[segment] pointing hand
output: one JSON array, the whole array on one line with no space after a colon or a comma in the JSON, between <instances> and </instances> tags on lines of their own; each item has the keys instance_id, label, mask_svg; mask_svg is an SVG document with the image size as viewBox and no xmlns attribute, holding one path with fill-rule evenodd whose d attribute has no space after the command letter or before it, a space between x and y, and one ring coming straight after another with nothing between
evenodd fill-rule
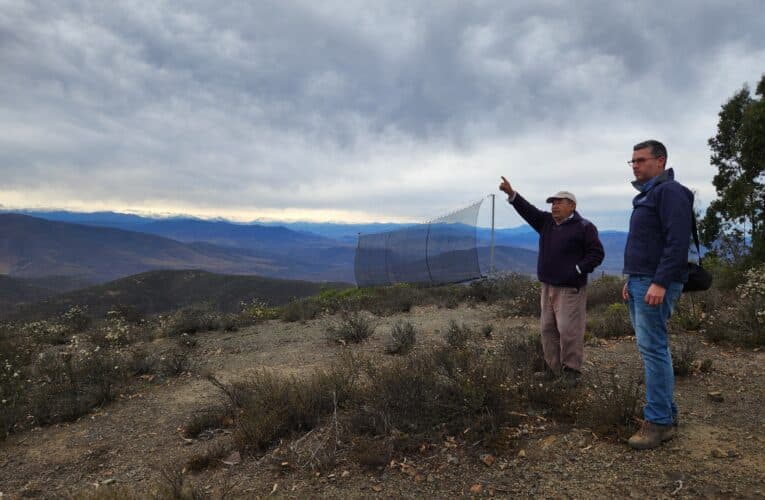
<instances>
[{"instance_id":1,"label":"pointing hand","mask_svg":"<svg viewBox=\"0 0 765 500\"><path fill-rule=\"evenodd\" d=\"M505 192L508 196L512 196L514 192L511 185L507 179L503 176L501 177L502 181L502 182L499 186L499 190Z\"/></svg>"}]
</instances>

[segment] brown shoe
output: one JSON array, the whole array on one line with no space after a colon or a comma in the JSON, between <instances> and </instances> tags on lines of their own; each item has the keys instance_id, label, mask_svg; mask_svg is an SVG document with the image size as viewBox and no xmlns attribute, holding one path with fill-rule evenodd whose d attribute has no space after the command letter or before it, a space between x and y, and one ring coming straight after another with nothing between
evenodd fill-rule
<instances>
[{"instance_id":1,"label":"brown shoe","mask_svg":"<svg viewBox=\"0 0 765 500\"><path fill-rule=\"evenodd\" d=\"M628 441L630 446L634 449L642 450L655 448L659 446L662 442L670 440L676 436L676 428L672 425L664 425L653 423L648 421L644 421L639 429Z\"/></svg>"}]
</instances>

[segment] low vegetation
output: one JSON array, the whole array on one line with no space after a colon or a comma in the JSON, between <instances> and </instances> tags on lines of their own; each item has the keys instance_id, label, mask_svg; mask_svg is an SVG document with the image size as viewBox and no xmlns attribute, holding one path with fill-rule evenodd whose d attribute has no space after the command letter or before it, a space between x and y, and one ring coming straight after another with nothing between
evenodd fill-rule
<instances>
[{"instance_id":1,"label":"low vegetation","mask_svg":"<svg viewBox=\"0 0 765 500\"><path fill-rule=\"evenodd\" d=\"M87 308L74 306L60 314L24 323L0 323L0 438L20 428L75 419L145 381L176 376L193 370L190 353L194 351L199 333L209 330L229 330L278 318L287 321L307 321L325 314L340 314L340 319L327 330L328 339L341 344L363 343L376 330L373 315L383 316L408 311L414 306L455 307L460 304L493 303L501 316L535 316L539 314L539 284L524 276L512 275L499 279L481 280L470 284L429 287L406 285L372 288L325 289L317 295L276 307L257 299L241 303L239 313L223 312L208 304L200 304L145 318L138 309L122 305L97 318ZM707 340L746 346L765 345L765 265L738 272L736 268L716 262L715 275L726 276L725 287L715 285L710 291L683 295L672 319L671 330L675 335L695 330ZM588 288L588 336L603 338L632 335L628 312L620 297L622 282L610 276L591 281ZM538 347L530 340L513 346L514 354L506 352L499 357L522 355L523 376L530 384L515 383L521 398L563 415L576 415L584 406L562 402L568 397L561 388L531 383L531 374L541 370L540 366L530 367L527 362ZM454 322L446 328L443 339L450 350L466 358L479 341L499 335L490 324L473 327ZM674 367L678 376L713 367L711 360L696 360L696 347L687 340L673 342ZM442 373L445 365L432 365L438 362L457 363L455 355L421 353L388 369L407 372L416 380L423 365ZM413 324L400 322L391 328L386 353L403 354L411 352L417 340ZM304 400L298 388L305 381L293 381L286 385L293 388L280 398ZM146 349L146 343L169 336L178 340L173 344L166 344L160 349ZM270 440L268 432L263 438L253 438L261 448ZM381 425L391 415L377 415L375 429ZM483 396L461 394L472 401L480 401ZM310 419L301 417L296 420L317 423L316 414ZM479 406L495 416L497 408ZM260 385L268 383L267 375L261 374ZM487 367L495 366L492 360L483 359ZM365 408L375 408L373 400ZM308 401L308 408L319 403ZM270 381L276 385L285 385L280 381ZM390 373L380 372L382 379ZM371 376L369 369L362 378Z\"/></svg>"},{"instance_id":2,"label":"low vegetation","mask_svg":"<svg viewBox=\"0 0 765 500\"><path fill-rule=\"evenodd\" d=\"M634 334L631 324L628 309L625 304L620 302L601 307L592 311L588 315L587 326L587 330L593 337L603 338L620 337Z\"/></svg>"},{"instance_id":3,"label":"low vegetation","mask_svg":"<svg viewBox=\"0 0 765 500\"><path fill-rule=\"evenodd\" d=\"M590 426L602 435L623 435L633 426L638 410L638 377L613 373L608 378L580 388L572 387L561 380L541 380L538 373L544 366L539 338L523 327L502 333L504 339L498 346L465 326L451 323L442 345L416 351L407 356L380 359L351 354L346 350L330 371L320 370L302 377L280 375L263 370L241 382L223 383L211 376L210 381L221 390L231 405L196 415L184 428L189 435L211 425L217 426L229 420L234 432L233 447L244 455L259 456L279 442L281 453L299 454L300 443L307 439L312 440L311 460L302 461L312 467L336 462L338 453L344 453L362 466L372 468L386 464L394 450L418 449L425 442L438 442L446 436L457 436L491 447L507 445L505 429L519 424L529 407L573 424ZM206 457L224 452L217 448L196 458L195 468L214 462ZM406 324L398 323L398 331L408 331Z\"/></svg>"},{"instance_id":4,"label":"low vegetation","mask_svg":"<svg viewBox=\"0 0 765 500\"><path fill-rule=\"evenodd\" d=\"M374 333L375 327L372 320L362 313L357 311L344 312L339 323L332 325L327 328L327 338L331 341L341 344L360 343L368 339Z\"/></svg>"},{"instance_id":5,"label":"low vegetation","mask_svg":"<svg viewBox=\"0 0 765 500\"><path fill-rule=\"evenodd\" d=\"M409 353L414 348L416 341L416 332L414 327L411 322L405 321L398 321L392 328L390 332L390 339L385 348L386 353L402 355Z\"/></svg>"}]
</instances>

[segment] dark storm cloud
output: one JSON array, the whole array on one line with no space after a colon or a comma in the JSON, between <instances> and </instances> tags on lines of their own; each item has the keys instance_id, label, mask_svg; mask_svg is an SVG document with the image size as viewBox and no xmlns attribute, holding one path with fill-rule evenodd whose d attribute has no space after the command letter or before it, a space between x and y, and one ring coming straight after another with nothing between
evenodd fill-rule
<instances>
[{"instance_id":1,"label":"dark storm cloud","mask_svg":"<svg viewBox=\"0 0 765 500\"><path fill-rule=\"evenodd\" d=\"M576 165L579 175L617 184L625 175L600 172L597 168L644 134L665 133L678 145L680 159L695 163L709 155L698 147L712 134L716 109L727 96L765 70L765 41L762 2L637 2L534 2L524 6L498 2L385 2L204 2L0 2L0 170L0 193L15 204L26 198L30 204L113 203L117 209L133 206L220 208L225 213L274 209L357 211L381 217L422 217L494 188L496 176L510 159L527 165L538 177L528 180L527 190L541 192L561 177L556 165ZM609 198L593 194L593 203L605 212L613 209ZM599 147L604 155L586 156Z\"/></svg>"}]
</instances>

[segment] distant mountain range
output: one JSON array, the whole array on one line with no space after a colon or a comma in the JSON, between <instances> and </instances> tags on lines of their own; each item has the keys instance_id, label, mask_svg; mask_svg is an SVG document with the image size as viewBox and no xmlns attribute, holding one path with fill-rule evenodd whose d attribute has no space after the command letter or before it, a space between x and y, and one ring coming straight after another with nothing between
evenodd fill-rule
<instances>
[{"instance_id":1,"label":"distant mountain range","mask_svg":"<svg viewBox=\"0 0 765 500\"><path fill-rule=\"evenodd\" d=\"M45 284L24 282L25 290L18 289L19 297L39 296L89 284L96 284L147 271L163 269L198 269L220 273L315 281L354 282L354 258L358 234L377 233L412 226L407 224L272 223L242 224L221 220L204 220L186 217L156 218L110 212L84 213L61 211L26 211L22 213L0 213L0 276L49 281ZM535 274L538 234L528 226L495 230L495 265L497 270ZM606 231L600 233L608 256L600 270L614 274L620 273L626 232ZM490 232L489 228L477 228L479 259L483 273L488 272ZM66 277L50 281L51 276ZM62 286L50 285L61 280Z\"/></svg>"}]
</instances>

